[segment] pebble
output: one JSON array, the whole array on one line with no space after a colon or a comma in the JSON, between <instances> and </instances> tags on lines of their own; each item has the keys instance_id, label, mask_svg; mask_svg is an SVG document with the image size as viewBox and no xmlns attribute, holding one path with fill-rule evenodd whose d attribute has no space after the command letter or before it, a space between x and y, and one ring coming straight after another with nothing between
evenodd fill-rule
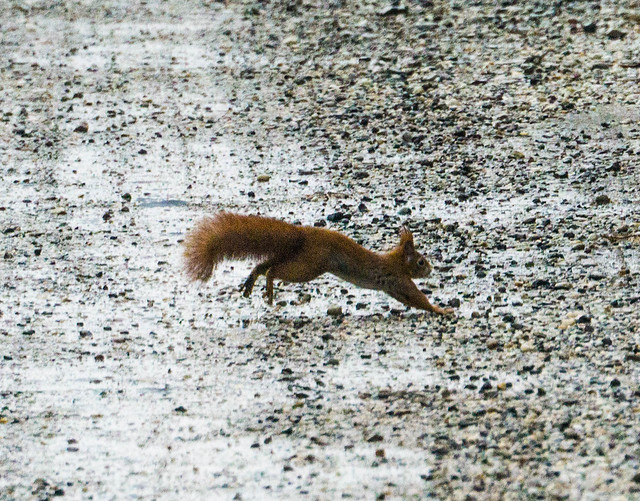
<instances>
[{"instance_id":1,"label":"pebble","mask_svg":"<svg viewBox=\"0 0 640 501\"><path fill-rule=\"evenodd\" d=\"M89 127L87 123L85 122L83 122L77 126L74 130L74 132L81 133L86 133L89 131Z\"/></svg>"},{"instance_id":2,"label":"pebble","mask_svg":"<svg viewBox=\"0 0 640 501\"><path fill-rule=\"evenodd\" d=\"M327 315L335 317L341 316L343 315L343 311L341 306L332 306L327 309Z\"/></svg>"}]
</instances>

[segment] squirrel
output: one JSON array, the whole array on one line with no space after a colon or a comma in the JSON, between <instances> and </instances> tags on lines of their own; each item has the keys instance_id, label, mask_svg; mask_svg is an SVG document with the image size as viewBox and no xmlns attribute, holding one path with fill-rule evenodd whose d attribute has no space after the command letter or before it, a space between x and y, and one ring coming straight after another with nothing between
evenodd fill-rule
<instances>
[{"instance_id":1,"label":"squirrel","mask_svg":"<svg viewBox=\"0 0 640 501\"><path fill-rule=\"evenodd\" d=\"M383 291L395 299L408 306L440 314L452 314L454 309L432 305L411 279L429 276L433 267L414 247L413 235L405 226L400 230L400 243L388 253L376 253L368 250L343 234L323 228L294 225L268 217L221 212L214 216L203 219L184 239L184 253L186 273L191 280L207 281L218 263L226 259L238 260L254 258L262 260L252 271L240 288L246 298L251 294L256 280L261 274L266 276L266 296L268 304L272 304L274 295L273 286L274 278L287 282L308 282L325 273L330 273L359 287Z\"/></svg>"}]
</instances>

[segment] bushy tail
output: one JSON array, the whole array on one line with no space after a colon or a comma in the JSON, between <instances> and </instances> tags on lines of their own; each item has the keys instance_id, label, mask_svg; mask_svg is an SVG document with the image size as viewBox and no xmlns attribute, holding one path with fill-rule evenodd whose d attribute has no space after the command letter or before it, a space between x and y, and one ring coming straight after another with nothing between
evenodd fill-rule
<instances>
[{"instance_id":1,"label":"bushy tail","mask_svg":"<svg viewBox=\"0 0 640 501\"><path fill-rule=\"evenodd\" d=\"M297 253L304 241L304 235L300 228L278 220L257 216L246 216L222 212L213 217L203 219L185 238L184 244L185 270L190 279L205 281L209 279L217 264L225 259L269 258L280 257L284 259Z\"/></svg>"}]
</instances>

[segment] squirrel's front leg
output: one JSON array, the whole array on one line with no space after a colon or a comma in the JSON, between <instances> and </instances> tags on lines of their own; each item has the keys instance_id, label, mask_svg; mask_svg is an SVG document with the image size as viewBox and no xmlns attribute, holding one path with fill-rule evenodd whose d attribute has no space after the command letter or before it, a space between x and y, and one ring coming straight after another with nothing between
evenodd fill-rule
<instances>
[{"instance_id":1,"label":"squirrel's front leg","mask_svg":"<svg viewBox=\"0 0 640 501\"><path fill-rule=\"evenodd\" d=\"M390 285L390 289L384 291L399 301L408 306L433 312L434 313L442 315L449 315L454 313L453 308L442 308L431 304L425 295L420 291L412 280L408 279L408 280Z\"/></svg>"}]
</instances>

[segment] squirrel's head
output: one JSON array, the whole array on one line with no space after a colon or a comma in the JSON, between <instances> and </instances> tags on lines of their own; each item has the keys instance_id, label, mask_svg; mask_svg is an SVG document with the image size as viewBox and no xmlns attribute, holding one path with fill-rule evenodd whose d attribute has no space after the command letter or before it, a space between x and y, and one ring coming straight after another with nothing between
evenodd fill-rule
<instances>
[{"instance_id":1,"label":"squirrel's head","mask_svg":"<svg viewBox=\"0 0 640 501\"><path fill-rule=\"evenodd\" d=\"M428 277L432 271L432 267L428 260L421 254L416 251L414 245L413 236L407 227L402 227L400 234L400 239L399 250L402 257L403 265L412 278L421 278Z\"/></svg>"}]
</instances>

